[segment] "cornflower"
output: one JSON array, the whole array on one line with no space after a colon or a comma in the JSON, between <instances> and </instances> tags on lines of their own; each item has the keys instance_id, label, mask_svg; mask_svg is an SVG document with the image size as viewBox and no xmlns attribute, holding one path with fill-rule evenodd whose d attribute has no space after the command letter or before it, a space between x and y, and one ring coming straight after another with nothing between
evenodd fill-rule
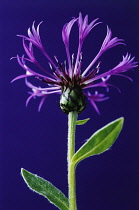
<instances>
[{"instance_id":1,"label":"cornflower","mask_svg":"<svg viewBox=\"0 0 139 210\"><path fill-rule=\"evenodd\" d=\"M76 193L76 168L79 162L94 155L100 154L109 149L115 141L121 131L123 126L124 118L122 117L108 124L96 132L76 151L75 144L75 139L76 125L84 125L89 119L78 120L78 113L82 112L86 106L86 99L87 97L98 114L99 112L96 102L100 102L109 98L103 93L98 92L98 87L103 87L108 91L110 86L114 86L108 83L109 79L114 75L123 76L131 80L131 78L122 73L137 67L137 62L134 61L134 57L127 53L119 64L105 72L99 73L101 64L100 57L108 50L120 44L125 45L122 39L116 37L112 38L112 32L107 25L107 34L106 35L98 53L85 69L83 69L82 60L83 55L82 50L83 44L85 39L92 29L101 23L96 18L90 23L88 23L88 15L83 18L80 12L78 18L72 18L72 20L64 25L62 31L62 37L65 47L67 57L67 61L60 63L55 55L53 60L45 50L40 37L39 29L42 22L35 28L35 22L33 22L32 29L28 28L28 36L18 35L23 38L23 47L28 57L16 55L17 60L20 66L25 70L25 74L16 77L13 81L23 78L25 78L25 83L31 90L30 95L26 102L26 106L32 98L41 97L41 99L38 110L40 110L47 96L55 93L60 95L60 106L63 111L68 114L68 137L67 152L68 174L68 198L57 188L49 182L31 173L24 169L20 170L22 175L29 188L41 195L45 196L48 200L61 210L77 210ZM74 58L74 54L71 55L70 51L69 40L72 27L77 23L79 31L79 40L77 52L75 59ZM51 71L45 69L36 58L34 51L34 47L38 48L45 57L47 58ZM33 77L40 82L44 86L35 86L27 79ZM33 64L34 68L30 67L26 63ZM93 89L94 93L89 92Z\"/></svg>"},{"instance_id":2,"label":"cornflower","mask_svg":"<svg viewBox=\"0 0 139 210\"><path fill-rule=\"evenodd\" d=\"M78 113L82 112L86 106L86 99L87 97L97 112L99 113L99 110L95 102L100 102L109 98L105 94L97 92L96 88L103 87L107 89L110 85L107 81L114 75L119 75L130 78L122 74L122 73L132 69L137 66L137 62L135 62L133 57L128 53L124 56L121 62L113 68L109 70L104 73L100 73L100 66L101 62L99 60L102 55L108 50L120 44L124 45L123 39L120 39L116 37L112 38L112 33L111 29L107 25L107 32L103 42L96 56L84 70L82 68L82 47L85 39L92 29L102 22L98 22L98 18L93 20L91 23L88 23L88 16L87 14L83 20L82 13L79 13L79 18L72 18L72 20L64 25L62 31L62 37L65 47L67 58L67 62L61 63L58 60L56 56L54 56L54 60L49 56L44 47L41 40L39 30L40 26L42 22L35 28L35 22L33 22L32 29L28 28L28 36L18 35L23 38L23 47L28 57L22 56L17 55L17 60L19 64L26 72L26 73L15 78L13 81L23 78L25 78L25 84L32 90L26 102L26 106L30 100L30 99L38 97L42 98L40 102L38 110L40 110L47 96L51 94L61 94L60 102L60 106L63 111L68 114L70 112L75 111ZM72 27L76 22L79 30L79 40L77 54L75 60L73 53L71 56L69 48L69 40ZM51 71L45 69L37 60L34 54L34 47L37 47L47 59L50 67ZM34 85L26 79L30 77L34 77L40 80L45 83L46 87L39 87ZM37 66L39 70L37 72L32 69L25 63L29 62ZM93 95L90 91L86 91L87 89L94 90Z\"/></svg>"}]
</instances>

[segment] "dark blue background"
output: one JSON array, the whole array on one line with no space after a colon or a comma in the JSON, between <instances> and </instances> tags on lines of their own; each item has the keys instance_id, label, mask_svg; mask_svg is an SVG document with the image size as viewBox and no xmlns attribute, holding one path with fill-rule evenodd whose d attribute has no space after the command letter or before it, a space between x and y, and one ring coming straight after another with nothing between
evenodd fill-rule
<instances>
[{"instance_id":1,"label":"dark blue background","mask_svg":"<svg viewBox=\"0 0 139 210\"><path fill-rule=\"evenodd\" d=\"M115 64L121 60L121 56L128 51L135 55L137 60L139 60L139 4L137 0L119 0L115 1L107 0L57 0L11 0L13 1L2 0L0 4L0 86L1 93L0 106L0 210L43 210L47 209L51 210L56 209L46 199L30 191L24 182L20 174L20 168L22 167L50 181L67 195L67 164L66 160L67 140L67 115L63 114L59 108L59 97L55 95L48 97L40 113L37 112L38 100L32 100L27 109L25 106L25 101L28 95L23 79L10 85L10 80L24 72L19 66L15 60L9 61L12 56L23 53L22 42L20 38L16 37L17 34L26 34L28 29L34 20L38 23L43 20L44 22L41 27L41 35L46 49L51 56L57 55L61 62L66 58L61 36L62 26L81 11L84 15L89 14L90 21L97 17L112 29L114 36L125 39L126 47L119 46L109 52L103 57L105 68ZM89 103L84 112L78 116L81 119L89 117L92 119L83 127L77 126L77 132L76 147L79 148L92 133L109 122L119 117L124 116L125 120L124 128L119 138L112 148L104 154L87 159L80 163L77 169L77 201L79 210L139 210L139 137L138 133L139 129L139 74L138 68L133 72L126 73L134 79L133 83L123 78L114 77L111 81L123 91L120 95L116 90L111 89L109 93L110 99L98 105L102 115L98 116ZM84 48L84 58L86 66L95 55L105 33L105 26L100 26L87 39ZM72 34L72 38L76 43L77 35Z\"/></svg>"}]
</instances>

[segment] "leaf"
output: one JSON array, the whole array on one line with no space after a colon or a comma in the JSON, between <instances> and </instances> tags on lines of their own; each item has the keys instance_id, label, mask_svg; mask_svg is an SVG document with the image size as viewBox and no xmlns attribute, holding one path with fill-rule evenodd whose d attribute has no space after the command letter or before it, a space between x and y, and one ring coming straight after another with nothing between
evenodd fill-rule
<instances>
[{"instance_id":1,"label":"leaf","mask_svg":"<svg viewBox=\"0 0 139 210\"><path fill-rule=\"evenodd\" d=\"M122 128L124 120L122 117L108 124L93 134L87 142L75 153L72 159L72 163L73 162L76 164L80 162L82 160L88 157L98 154L102 153L110 148L117 138Z\"/></svg>"},{"instance_id":2,"label":"leaf","mask_svg":"<svg viewBox=\"0 0 139 210\"><path fill-rule=\"evenodd\" d=\"M76 121L76 125L82 125L86 123L86 122L90 120L90 118L86 118L88 119L80 120Z\"/></svg>"},{"instance_id":3,"label":"leaf","mask_svg":"<svg viewBox=\"0 0 139 210\"><path fill-rule=\"evenodd\" d=\"M45 197L52 203L60 209L63 210L68 210L69 208L68 198L59 190L55 187L49 182L38 176L31 173L24 169L21 169L21 173L23 177L24 180L30 189L41 195L43 195Z\"/></svg>"}]
</instances>

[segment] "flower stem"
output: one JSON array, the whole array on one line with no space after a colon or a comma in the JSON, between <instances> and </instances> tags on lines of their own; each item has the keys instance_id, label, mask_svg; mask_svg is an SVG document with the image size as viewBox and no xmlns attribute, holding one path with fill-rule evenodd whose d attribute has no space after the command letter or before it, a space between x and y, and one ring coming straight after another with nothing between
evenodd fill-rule
<instances>
[{"instance_id":1,"label":"flower stem","mask_svg":"<svg viewBox=\"0 0 139 210\"><path fill-rule=\"evenodd\" d=\"M68 181L69 197L69 210L75 210L77 209L76 204L76 188L75 171L75 164L71 161L73 156L75 152L75 136L76 124L77 116L78 116L77 112L69 112L68 117L68 152L67 156L68 162Z\"/></svg>"}]
</instances>

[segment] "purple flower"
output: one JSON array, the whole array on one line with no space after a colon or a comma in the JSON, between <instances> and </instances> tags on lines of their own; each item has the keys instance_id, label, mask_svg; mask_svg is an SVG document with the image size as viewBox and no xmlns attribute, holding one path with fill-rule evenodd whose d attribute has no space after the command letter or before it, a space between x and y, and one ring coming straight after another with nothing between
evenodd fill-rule
<instances>
[{"instance_id":1,"label":"purple flower","mask_svg":"<svg viewBox=\"0 0 139 210\"><path fill-rule=\"evenodd\" d=\"M74 18L68 23L63 26L62 33L62 38L65 46L67 58L67 62L61 63L58 60L56 56L54 56L54 60L50 57L43 47L39 31L40 25L42 22L35 29L35 22L33 22L32 29L28 28L28 36L18 35L23 38L23 47L26 53L27 57L23 56L18 56L16 57L19 64L25 71L25 74L16 77L13 81L23 78L25 78L25 83L31 90L30 95L27 100L27 105L31 98L41 97L41 99L38 110L40 110L47 96L51 94L56 93L61 94L60 107L65 113L69 113L71 111L77 111L79 114L85 107L85 97L88 98L91 103L97 112L99 113L96 103L108 99L104 94L100 93L96 90L99 87L103 87L107 89L111 86L108 82L112 75L120 75L126 77L128 77L122 74L122 73L137 67L137 62L134 61L134 57L127 53L123 58L121 62L113 68L104 73L99 73L101 63L99 59L107 50L121 44L125 45L124 44L123 40L116 37L112 38L112 32L107 25L107 32L104 40L96 56L86 68L87 69L82 69L82 47L85 39L90 32L93 28L100 24L97 18L90 23L88 23L88 16L87 14L83 20L82 14L80 13L78 18ZM76 22L79 30L79 40L77 54L74 61L74 55L70 55L69 44L69 40L72 27ZM34 54L34 47L37 47L47 59L49 65L51 70L50 71L43 68L37 60ZM45 87L37 87L30 83L27 79L29 77L33 77L42 81ZM38 71L34 70L25 63L30 63L37 67ZM91 90L94 90L93 94L90 93ZM90 91L86 91L86 89L90 89Z\"/></svg>"}]
</instances>

